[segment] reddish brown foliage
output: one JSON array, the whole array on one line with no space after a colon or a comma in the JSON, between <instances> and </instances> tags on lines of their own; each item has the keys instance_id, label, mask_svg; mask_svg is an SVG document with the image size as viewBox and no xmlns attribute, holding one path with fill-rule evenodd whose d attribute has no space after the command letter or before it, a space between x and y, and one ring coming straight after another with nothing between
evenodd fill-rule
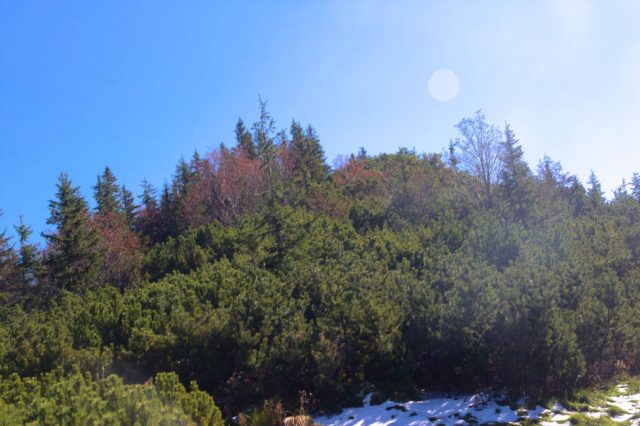
<instances>
[{"instance_id":1,"label":"reddish brown foliage","mask_svg":"<svg viewBox=\"0 0 640 426\"><path fill-rule=\"evenodd\" d=\"M218 210L216 216L222 223L229 224L234 222L241 216L245 214L253 214L257 212L262 201L261 197L267 190L267 180L262 170L258 160L252 160L240 149L229 150L223 146L218 150L214 150L210 155L210 160L216 173L216 194Z\"/></svg>"},{"instance_id":2,"label":"reddish brown foliage","mask_svg":"<svg viewBox=\"0 0 640 426\"><path fill-rule=\"evenodd\" d=\"M143 256L140 248L141 244L140 239L127 225L125 218L118 214L109 214L105 215L97 214L92 217L92 224L98 233L101 258L101 281L122 288L136 284L141 278Z\"/></svg>"},{"instance_id":3,"label":"reddish brown foliage","mask_svg":"<svg viewBox=\"0 0 640 426\"><path fill-rule=\"evenodd\" d=\"M380 171L366 168L366 159L353 157L335 171L334 178L337 186L344 188L345 193L351 197L360 196L360 197L378 194L383 189L384 177Z\"/></svg>"},{"instance_id":4,"label":"reddish brown foliage","mask_svg":"<svg viewBox=\"0 0 640 426\"><path fill-rule=\"evenodd\" d=\"M216 219L220 211L220 206L218 194L219 190L215 168L211 161L204 159L197 159L192 162L192 166L194 170L194 176L182 200L181 211L181 218L184 222L187 228L197 227L211 222Z\"/></svg>"}]
</instances>

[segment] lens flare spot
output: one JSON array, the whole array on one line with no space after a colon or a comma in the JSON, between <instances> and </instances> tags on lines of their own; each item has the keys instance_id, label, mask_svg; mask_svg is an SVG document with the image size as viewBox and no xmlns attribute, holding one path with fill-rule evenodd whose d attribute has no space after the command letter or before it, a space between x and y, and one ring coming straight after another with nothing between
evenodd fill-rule
<instances>
[{"instance_id":1,"label":"lens flare spot","mask_svg":"<svg viewBox=\"0 0 640 426\"><path fill-rule=\"evenodd\" d=\"M453 100L459 93L460 87L460 81L456 73L448 69L441 69L432 74L428 82L428 88L430 96L436 100L442 102Z\"/></svg>"}]
</instances>

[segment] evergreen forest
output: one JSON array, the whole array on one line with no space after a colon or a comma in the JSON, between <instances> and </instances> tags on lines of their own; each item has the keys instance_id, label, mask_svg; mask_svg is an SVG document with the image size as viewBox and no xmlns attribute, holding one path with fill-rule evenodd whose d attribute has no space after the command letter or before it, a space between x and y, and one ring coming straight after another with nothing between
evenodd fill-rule
<instances>
[{"instance_id":1,"label":"evergreen forest","mask_svg":"<svg viewBox=\"0 0 640 426\"><path fill-rule=\"evenodd\" d=\"M371 156L364 150L328 164L316 129L294 121L285 129L278 127L262 101L260 115L252 125L237 120L234 142L180 161L164 186L157 188L144 180L139 190L124 187L109 167L100 170L88 200L65 172L51 186L49 230L38 245L28 224L18 222L13 233L0 229L0 424L215 424L268 401L281 404L284 410L316 413L347 405L372 390L410 394L422 389L461 392L489 389L505 390L514 397L561 394L603 382L618 374L637 374L640 369L640 175L635 175L607 198L594 173L585 184L549 157L528 165L515 128L490 124L480 110L455 125L458 136L438 153L419 153L410 148Z\"/></svg>"}]
</instances>

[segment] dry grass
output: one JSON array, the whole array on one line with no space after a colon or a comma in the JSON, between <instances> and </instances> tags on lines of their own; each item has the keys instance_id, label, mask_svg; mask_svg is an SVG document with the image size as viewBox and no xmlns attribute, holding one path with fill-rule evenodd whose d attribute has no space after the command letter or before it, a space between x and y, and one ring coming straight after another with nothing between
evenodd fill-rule
<instances>
[{"instance_id":1,"label":"dry grass","mask_svg":"<svg viewBox=\"0 0 640 426\"><path fill-rule=\"evenodd\" d=\"M284 426L312 426L314 425L312 416L307 415L298 415L294 416L289 416L284 419Z\"/></svg>"}]
</instances>

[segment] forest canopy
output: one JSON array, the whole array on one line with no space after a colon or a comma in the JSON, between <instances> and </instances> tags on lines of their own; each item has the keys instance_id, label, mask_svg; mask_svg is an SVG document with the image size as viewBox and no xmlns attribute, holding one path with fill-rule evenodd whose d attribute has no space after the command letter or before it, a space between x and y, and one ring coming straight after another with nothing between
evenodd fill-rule
<instances>
[{"instance_id":1,"label":"forest canopy","mask_svg":"<svg viewBox=\"0 0 640 426\"><path fill-rule=\"evenodd\" d=\"M169 183L158 189L145 181L137 199L108 166L100 172L93 188L95 208L91 208L70 176L62 172L56 184L43 248L30 242L31 229L20 221L15 241L0 232L0 419L48 422L73 422L73 416L91 415L125 421L220 424L223 415L232 415L271 398L294 404L303 393L314 411L346 402L365 389L446 390L506 389L515 396L561 392L600 382L620 372L637 372L640 367L640 175L621 187L607 200L595 175L585 185L547 156L533 167L527 163L514 129L491 125L480 111L456 124L459 136L443 154L421 154L403 147L393 154L368 155L364 149L329 168L316 130L295 121L280 131L262 102L260 118L250 127L238 119L235 143L179 162Z\"/></svg>"}]
</instances>

